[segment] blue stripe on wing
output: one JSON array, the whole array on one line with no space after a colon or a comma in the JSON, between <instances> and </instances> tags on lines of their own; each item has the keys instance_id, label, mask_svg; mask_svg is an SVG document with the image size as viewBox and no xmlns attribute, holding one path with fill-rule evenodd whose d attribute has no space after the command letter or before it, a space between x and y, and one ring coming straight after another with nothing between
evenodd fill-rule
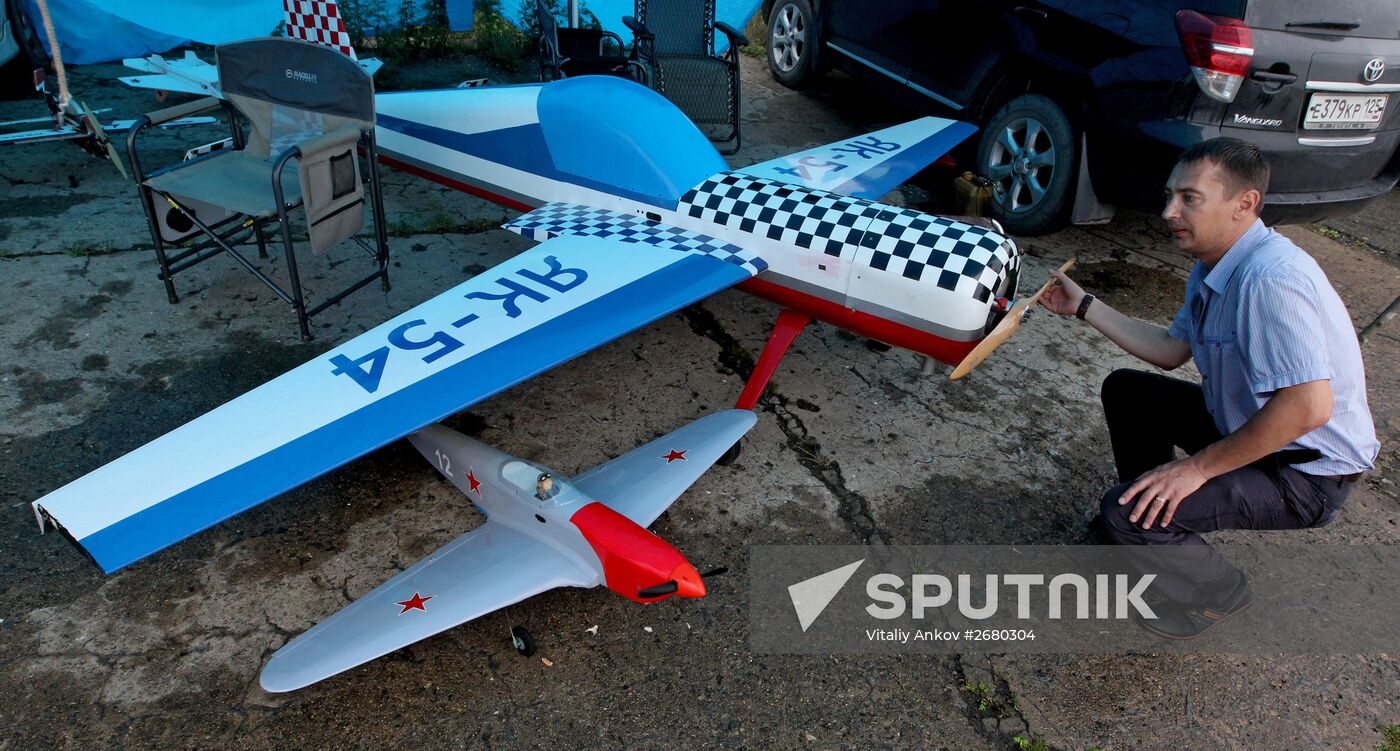
<instances>
[{"instance_id":1,"label":"blue stripe on wing","mask_svg":"<svg viewBox=\"0 0 1400 751\"><path fill-rule=\"evenodd\" d=\"M933 117L925 117L875 132L796 153L736 170L743 175L875 201L905 182L975 132L977 127L964 122Z\"/></svg>"},{"instance_id":2,"label":"blue stripe on wing","mask_svg":"<svg viewBox=\"0 0 1400 751\"><path fill-rule=\"evenodd\" d=\"M876 201L898 187L977 131L976 126L960 121L952 121L949 125L930 136L897 153L875 169L849 179L831 191L836 193Z\"/></svg>"},{"instance_id":3,"label":"blue stripe on wing","mask_svg":"<svg viewBox=\"0 0 1400 751\"><path fill-rule=\"evenodd\" d=\"M676 310L751 277L745 268L694 252L497 345L436 372L235 467L83 537L79 541L104 571L109 573L299 485L426 425L437 421ZM535 248L580 246L608 241L586 238L564 238ZM63 515L54 513L55 520L62 525Z\"/></svg>"}]
</instances>

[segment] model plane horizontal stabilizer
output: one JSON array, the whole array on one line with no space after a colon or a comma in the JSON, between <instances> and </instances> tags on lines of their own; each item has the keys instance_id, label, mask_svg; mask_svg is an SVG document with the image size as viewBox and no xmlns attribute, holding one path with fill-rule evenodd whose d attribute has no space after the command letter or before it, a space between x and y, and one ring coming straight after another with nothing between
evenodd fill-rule
<instances>
[{"instance_id":1,"label":"model plane horizontal stabilizer","mask_svg":"<svg viewBox=\"0 0 1400 751\"><path fill-rule=\"evenodd\" d=\"M755 275L767 269L767 264L757 255L740 247L698 232L678 228L631 213L565 203L550 203L504 224L503 228L529 238L542 241L564 236L583 236L604 238L626 243L637 243L689 252L700 252L743 267Z\"/></svg>"},{"instance_id":2,"label":"model plane horizontal stabilizer","mask_svg":"<svg viewBox=\"0 0 1400 751\"><path fill-rule=\"evenodd\" d=\"M683 307L751 277L751 269L704 253L570 235L550 240L454 288L34 502L36 513L64 529L106 572L114 571L427 425Z\"/></svg>"},{"instance_id":3,"label":"model plane horizontal stabilizer","mask_svg":"<svg viewBox=\"0 0 1400 751\"><path fill-rule=\"evenodd\" d=\"M743 174L829 192L876 201L931 164L976 131L976 127L965 122L933 117L925 117L858 137L792 154L737 170Z\"/></svg>"},{"instance_id":4,"label":"model plane horizontal stabilizer","mask_svg":"<svg viewBox=\"0 0 1400 751\"><path fill-rule=\"evenodd\" d=\"M752 411L733 409L707 416L575 477L572 481L581 492L601 501L643 527L649 526L712 465L742 438L758 419Z\"/></svg>"}]
</instances>

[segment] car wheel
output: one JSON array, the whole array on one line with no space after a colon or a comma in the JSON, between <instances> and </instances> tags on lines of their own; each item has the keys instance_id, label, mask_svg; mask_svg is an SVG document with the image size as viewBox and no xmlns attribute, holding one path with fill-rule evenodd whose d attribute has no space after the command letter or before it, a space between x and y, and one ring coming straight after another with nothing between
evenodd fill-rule
<instances>
[{"instance_id":1,"label":"car wheel","mask_svg":"<svg viewBox=\"0 0 1400 751\"><path fill-rule=\"evenodd\" d=\"M1050 98L1029 93L1011 100L992 117L983 130L977 154L978 172L992 181L993 197L990 212L1012 234L1033 235L1051 231L1063 223L1069 206L1077 155L1077 143L1072 125L1063 109Z\"/></svg>"},{"instance_id":2,"label":"car wheel","mask_svg":"<svg viewBox=\"0 0 1400 751\"><path fill-rule=\"evenodd\" d=\"M0 66L0 96L7 99L35 96L31 74L34 68L47 67L49 58L30 19L23 11L19 0L5 0L4 4L6 16L20 50L14 58Z\"/></svg>"},{"instance_id":3,"label":"car wheel","mask_svg":"<svg viewBox=\"0 0 1400 751\"><path fill-rule=\"evenodd\" d=\"M770 11L768 29L768 62L772 77L784 86L795 88L810 78L817 39L817 29L813 12L809 0L778 0Z\"/></svg>"}]
</instances>

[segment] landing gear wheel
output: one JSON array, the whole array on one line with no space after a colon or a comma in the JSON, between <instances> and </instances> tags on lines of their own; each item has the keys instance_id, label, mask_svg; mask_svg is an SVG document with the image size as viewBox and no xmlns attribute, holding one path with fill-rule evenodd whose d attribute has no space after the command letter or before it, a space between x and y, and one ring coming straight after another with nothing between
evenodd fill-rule
<instances>
[{"instance_id":1,"label":"landing gear wheel","mask_svg":"<svg viewBox=\"0 0 1400 751\"><path fill-rule=\"evenodd\" d=\"M511 629L511 637L513 645L517 652L526 658L535 655L536 647L533 637L524 627L514 625Z\"/></svg>"},{"instance_id":2,"label":"landing gear wheel","mask_svg":"<svg viewBox=\"0 0 1400 751\"><path fill-rule=\"evenodd\" d=\"M741 444L736 441L715 463L722 466L728 466L733 464L738 458L741 452Z\"/></svg>"},{"instance_id":3,"label":"landing gear wheel","mask_svg":"<svg viewBox=\"0 0 1400 751\"><path fill-rule=\"evenodd\" d=\"M771 75L779 83L790 88L797 88L812 78L815 46L818 42L818 29L815 23L816 18L809 0L778 0L770 10L768 30L768 62Z\"/></svg>"},{"instance_id":4,"label":"landing gear wheel","mask_svg":"<svg viewBox=\"0 0 1400 751\"><path fill-rule=\"evenodd\" d=\"M1027 94L1011 100L990 119L983 130L977 153L977 172L993 181L993 199L989 212L1013 235L1033 235L1053 231L1065 221L1071 201L1078 145L1072 125L1061 106L1043 95Z\"/></svg>"}]
</instances>

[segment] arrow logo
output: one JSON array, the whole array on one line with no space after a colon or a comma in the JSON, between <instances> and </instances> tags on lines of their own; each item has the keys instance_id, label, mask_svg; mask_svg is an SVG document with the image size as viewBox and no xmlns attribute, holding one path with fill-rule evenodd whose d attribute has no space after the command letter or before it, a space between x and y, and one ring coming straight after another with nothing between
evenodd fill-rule
<instances>
[{"instance_id":1,"label":"arrow logo","mask_svg":"<svg viewBox=\"0 0 1400 751\"><path fill-rule=\"evenodd\" d=\"M804 633L820 615L863 563L865 559L862 559L789 586L788 591L801 628Z\"/></svg>"}]
</instances>

